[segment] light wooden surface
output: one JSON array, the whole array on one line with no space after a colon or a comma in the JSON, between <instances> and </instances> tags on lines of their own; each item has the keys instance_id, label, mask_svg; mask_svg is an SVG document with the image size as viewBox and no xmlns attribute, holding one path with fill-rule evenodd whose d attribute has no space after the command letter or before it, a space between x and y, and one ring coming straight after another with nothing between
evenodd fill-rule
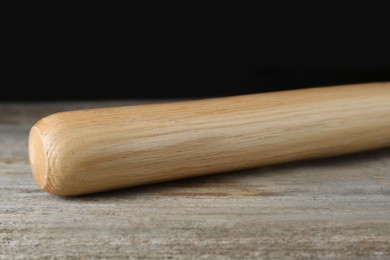
<instances>
[{"instance_id":1,"label":"light wooden surface","mask_svg":"<svg viewBox=\"0 0 390 260\"><path fill-rule=\"evenodd\" d=\"M275 92L160 104L81 110L53 114L40 120L31 130L29 148L30 161L35 179L39 187L48 192L60 195L79 195L171 180L263 166L305 159L320 158L386 147L390 147L390 82L337 86Z\"/></svg>"},{"instance_id":2,"label":"light wooden surface","mask_svg":"<svg viewBox=\"0 0 390 260\"><path fill-rule=\"evenodd\" d=\"M294 163L239 172L202 177L80 197L63 198L40 191L34 183L28 163L27 146L29 129L38 119L53 112L83 108L127 105L132 102L122 102L35 104L0 104L0 259L23 259L27 258L48 259L100 258L109 259L273 259L336 259L390 259L390 149L328 159Z\"/></svg>"}]
</instances>

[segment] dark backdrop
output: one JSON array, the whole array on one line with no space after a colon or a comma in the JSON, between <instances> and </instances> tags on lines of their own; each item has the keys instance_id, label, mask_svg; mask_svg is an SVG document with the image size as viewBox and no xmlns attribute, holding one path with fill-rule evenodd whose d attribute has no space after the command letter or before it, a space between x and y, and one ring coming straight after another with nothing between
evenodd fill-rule
<instances>
[{"instance_id":1,"label":"dark backdrop","mask_svg":"<svg viewBox=\"0 0 390 260\"><path fill-rule=\"evenodd\" d=\"M146 66L139 68L135 63L128 67L123 67L116 65L96 64L84 63L80 65L73 63L69 63L66 68L61 66L54 68L43 67L41 71L32 69L23 76L29 79L15 79L14 84L23 86L24 90L17 86L11 87L0 98L4 101L45 101L68 100L98 100L121 99L197 98L236 95L240 94L255 93L332 85L371 82L390 81L390 68L380 64L374 67L364 66L357 68L334 68L330 67L322 68L283 66L279 68L271 67L261 63L253 63L248 60L244 59L239 63L214 62L211 64L199 62L196 66L190 60L179 64L159 64L155 66Z\"/></svg>"},{"instance_id":2,"label":"dark backdrop","mask_svg":"<svg viewBox=\"0 0 390 260\"><path fill-rule=\"evenodd\" d=\"M165 14L164 19L140 19L128 14L104 20L99 14L84 21L75 22L67 16L55 20L57 14L53 13L53 17L40 21L39 17L17 23L17 18L3 38L7 46L2 49L7 58L3 57L1 101L36 101L179 98L222 96L320 86L369 82L390 81L390 46L387 15L380 15L377 11L386 9L376 8L374 18L366 19L367 8L365 5L361 14L348 8L339 12L340 20L335 20L336 14L325 13L322 17L318 12L303 12L308 18L294 13L289 17L280 12L290 13L289 9L277 7L272 15L265 17L266 9L257 9L256 14L249 17L265 19L238 24L239 19L229 13L227 19L216 19L215 13L211 13L214 23L199 24L205 18L196 16L183 23L184 17L170 20ZM83 12L79 19L86 19ZM263 14L257 14L257 10L263 10Z\"/></svg>"}]
</instances>

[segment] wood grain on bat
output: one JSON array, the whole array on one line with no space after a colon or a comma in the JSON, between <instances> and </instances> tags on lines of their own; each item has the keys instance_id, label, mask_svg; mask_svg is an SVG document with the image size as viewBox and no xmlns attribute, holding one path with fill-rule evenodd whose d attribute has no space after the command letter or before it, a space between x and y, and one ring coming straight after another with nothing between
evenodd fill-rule
<instances>
[{"instance_id":1,"label":"wood grain on bat","mask_svg":"<svg viewBox=\"0 0 390 260\"><path fill-rule=\"evenodd\" d=\"M42 119L33 126L30 132L29 154L33 175L38 186L48 192L61 195L77 195L177 179L248 168L297 160L332 156L390 146L390 83L373 83L347 86L336 86L208 99L167 103L82 110L56 113Z\"/></svg>"}]
</instances>

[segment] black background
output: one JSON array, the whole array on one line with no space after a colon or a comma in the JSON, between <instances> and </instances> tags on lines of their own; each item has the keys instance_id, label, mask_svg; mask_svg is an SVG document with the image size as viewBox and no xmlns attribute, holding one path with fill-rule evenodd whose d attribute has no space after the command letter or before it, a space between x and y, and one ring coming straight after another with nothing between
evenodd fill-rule
<instances>
[{"instance_id":1,"label":"black background","mask_svg":"<svg viewBox=\"0 0 390 260\"><path fill-rule=\"evenodd\" d=\"M208 15L209 20L199 13L187 19L188 13L180 13L178 17L172 17L167 13L146 9L148 16L136 17L126 9L124 13L107 17L101 13L96 14L80 12L77 17L55 13L49 18L31 17L20 22L15 18L4 35L3 60L1 101L37 101L182 98L197 98L223 96L321 86L370 82L390 81L390 58L389 23L386 15L378 13L380 7L375 9L374 18L366 18L371 9L364 6L360 14L357 10L337 8L338 12L321 14L317 6L301 15L290 11L288 6L276 6L268 17L266 9L257 8L255 14L235 10L220 18L215 10Z\"/></svg>"}]
</instances>

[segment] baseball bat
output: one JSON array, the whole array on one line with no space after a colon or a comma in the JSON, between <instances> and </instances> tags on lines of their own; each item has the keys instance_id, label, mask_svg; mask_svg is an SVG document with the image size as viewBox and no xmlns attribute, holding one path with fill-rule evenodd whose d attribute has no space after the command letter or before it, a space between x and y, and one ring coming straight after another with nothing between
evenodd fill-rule
<instances>
[{"instance_id":1,"label":"baseball bat","mask_svg":"<svg viewBox=\"0 0 390 260\"><path fill-rule=\"evenodd\" d=\"M41 189L53 194L62 195L79 195L184 178L244 169L298 160L333 156L390 146L390 82L324 87L194 100L130 106L80 110L56 113L43 118L31 128L29 140L29 156L32 172L36 183Z\"/></svg>"}]
</instances>

